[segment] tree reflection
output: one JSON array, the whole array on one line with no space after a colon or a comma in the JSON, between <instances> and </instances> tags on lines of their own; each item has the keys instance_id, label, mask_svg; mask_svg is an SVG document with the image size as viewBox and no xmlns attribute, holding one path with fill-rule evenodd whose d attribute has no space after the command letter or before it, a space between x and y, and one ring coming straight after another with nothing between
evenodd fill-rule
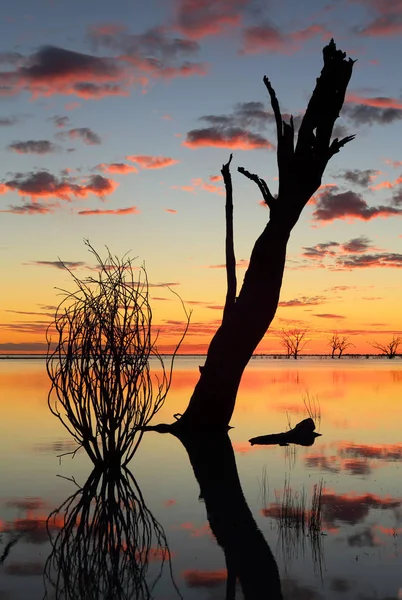
<instances>
[{"instance_id":1,"label":"tree reflection","mask_svg":"<svg viewBox=\"0 0 402 600\"><path fill-rule=\"evenodd\" d=\"M70 496L61 506L49 515L47 526L52 546L52 551L46 563L44 575L46 592L45 598L54 597L61 600L91 600L100 599L121 600L130 599L147 600L152 597L152 592L162 573L165 561L169 563L170 575L179 597L181 597L173 580L171 569L171 556L164 530L145 504L140 488L130 471L122 469L108 472L94 470L83 487ZM52 524L62 517L64 524L56 536L52 536Z\"/></svg>"},{"instance_id":2,"label":"tree reflection","mask_svg":"<svg viewBox=\"0 0 402 600\"><path fill-rule=\"evenodd\" d=\"M227 434L218 433L207 436L193 433L179 436L188 453L196 478L200 486L200 493L205 503L211 529L224 552L228 571L226 594L226 600L234 600L236 592L236 578L240 582L245 600L261 600L265 598L272 600L282 600L282 594L278 568L274 557L262 533L258 528L244 497L238 474L232 445Z\"/></svg>"}]
</instances>

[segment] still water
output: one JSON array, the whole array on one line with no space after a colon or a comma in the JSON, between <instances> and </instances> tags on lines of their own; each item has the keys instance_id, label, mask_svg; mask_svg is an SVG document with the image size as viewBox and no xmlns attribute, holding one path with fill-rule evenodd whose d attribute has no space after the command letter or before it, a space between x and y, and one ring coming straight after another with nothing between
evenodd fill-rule
<instances>
[{"instance_id":1,"label":"still water","mask_svg":"<svg viewBox=\"0 0 402 600\"><path fill-rule=\"evenodd\" d=\"M251 514L265 538L277 563L284 598L298 600L332 599L359 600L394 600L402 598L402 369L402 361L351 359L305 359L294 361L256 358L252 360L243 378L230 433L241 486ZM77 532L85 520L82 511L70 531L66 533L69 511L83 495L82 488L91 472L91 463L82 452L61 459L57 456L75 448L67 432L47 407L48 380L43 360L0 360L0 600L34 600L69 597L57 584L57 574L63 570L78 585L86 556L98 550L90 547L94 532L88 534L85 556L77 545ZM185 448L174 436L147 432L129 467L134 479L126 475L121 490L132 489L141 500L145 522L151 525L134 552L138 563L147 548L144 574L156 600L215 600L227 597L227 561L212 532L201 493ZM314 485L322 484L322 528L318 537L299 530L279 528L278 516L285 480L295 496L310 506ZM311 447L249 446L248 438L283 431L308 415L303 401L306 397L318 405L321 418L319 430L322 434ZM172 414L184 411L197 378L201 357L185 357L177 359L172 386L165 404L154 422L172 422ZM117 569L128 586L121 598L147 597L145 591L129 586L132 567L128 561ZM92 564L92 578L103 577L102 563ZM169 553L161 549L157 536L166 536ZM49 533L54 540L61 533L58 546L51 547ZM245 556L253 558L254 548L244 548ZM64 502L78 492L69 509ZM91 523L97 509L92 499ZM274 598L268 586L264 598ZM60 509L46 525L50 512ZM243 598L238 585L235 598Z\"/></svg>"}]
</instances>

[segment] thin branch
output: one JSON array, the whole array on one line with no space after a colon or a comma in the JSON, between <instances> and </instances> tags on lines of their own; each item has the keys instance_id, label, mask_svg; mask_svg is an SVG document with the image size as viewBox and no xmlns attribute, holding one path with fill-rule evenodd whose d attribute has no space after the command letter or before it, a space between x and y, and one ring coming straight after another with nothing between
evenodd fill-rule
<instances>
[{"instance_id":1,"label":"thin branch","mask_svg":"<svg viewBox=\"0 0 402 600\"><path fill-rule=\"evenodd\" d=\"M327 158L331 158L334 154L338 153L341 148L345 145L351 141L355 140L356 135L350 135L352 136L347 136L340 140L337 138L334 139L331 144L328 151L329 157Z\"/></svg>"},{"instance_id":2,"label":"thin branch","mask_svg":"<svg viewBox=\"0 0 402 600\"><path fill-rule=\"evenodd\" d=\"M270 209L272 209L275 202L275 197L271 193L264 179L261 178L257 175L251 173L242 167L238 167L238 172L242 174L249 179L255 182L258 186L265 202Z\"/></svg>"},{"instance_id":3,"label":"thin branch","mask_svg":"<svg viewBox=\"0 0 402 600\"><path fill-rule=\"evenodd\" d=\"M271 105L275 117L277 132L277 161L279 173L279 182L283 177L288 169L294 154L294 125L292 115L290 118L290 122L286 123L283 119L281 114L278 100L274 89L269 81L268 77L264 76L263 81L268 91L270 97Z\"/></svg>"},{"instance_id":4,"label":"thin branch","mask_svg":"<svg viewBox=\"0 0 402 600\"><path fill-rule=\"evenodd\" d=\"M234 247L233 216L233 192L232 181L230 171L230 165L234 154L230 154L229 161L223 165L221 171L225 186L226 192L225 212L226 230L225 250L226 262L227 290L225 304L223 314L223 320L225 320L231 312L235 304L237 287L236 272L236 261Z\"/></svg>"},{"instance_id":5,"label":"thin branch","mask_svg":"<svg viewBox=\"0 0 402 600\"><path fill-rule=\"evenodd\" d=\"M272 86L267 76L263 76L263 81L268 91L270 97L271 103L275 118L277 130L277 135L278 143L282 139L283 133L283 122L278 100L277 99L275 91Z\"/></svg>"}]
</instances>

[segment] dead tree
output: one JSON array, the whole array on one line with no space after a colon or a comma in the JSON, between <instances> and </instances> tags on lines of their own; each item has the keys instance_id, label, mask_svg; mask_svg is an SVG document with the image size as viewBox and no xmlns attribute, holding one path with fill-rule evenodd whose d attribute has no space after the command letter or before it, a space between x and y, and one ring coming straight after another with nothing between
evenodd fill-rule
<instances>
[{"instance_id":1,"label":"dead tree","mask_svg":"<svg viewBox=\"0 0 402 600\"><path fill-rule=\"evenodd\" d=\"M328 343L331 348L331 358L334 359L335 357L335 353L338 349L338 358L342 358L341 357L345 349L350 346L354 346L354 344L348 341L348 336L341 336L336 332L334 332L331 337Z\"/></svg>"},{"instance_id":2,"label":"dead tree","mask_svg":"<svg viewBox=\"0 0 402 600\"><path fill-rule=\"evenodd\" d=\"M308 334L308 329L307 328L303 329L283 330L280 335L282 344L285 348L287 353L287 358L293 357L296 360L303 349L310 340L306 337Z\"/></svg>"},{"instance_id":3,"label":"dead tree","mask_svg":"<svg viewBox=\"0 0 402 600\"><path fill-rule=\"evenodd\" d=\"M376 349L382 351L380 352L388 357L386 358L393 359L397 355L399 347L402 343L402 336L398 336L394 335L391 341L385 344L381 344L377 342L371 342L372 347Z\"/></svg>"},{"instance_id":4,"label":"dead tree","mask_svg":"<svg viewBox=\"0 0 402 600\"><path fill-rule=\"evenodd\" d=\"M262 178L240 167L239 172L256 183L270 211L270 218L263 231L255 243L241 289L237 297L233 290L229 295L229 309L225 310L221 325L213 337L208 350L206 360L186 411L172 426L166 426L159 429L179 434L185 429L227 429L234 409L238 389L243 372L257 346L264 336L276 313L284 270L287 244L290 234L307 202L320 186L327 163L344 145L352 140L354 136L331 140L333 128L342 108L348 83L352 74L354 61L336 47L332 40L323 50L324 65L305 113L295 142L293 119L288 123L283 121L275 92L268 78L263 80L269 95L277 129L277 157L279 176L279 188L277 196L273 195ZM222 168L227 194L227 202L231 201L232 190L227 181L230 176L229 163ZM227 247L233 247L233 239L229 233Z\"/></svg>"}]
</instances>

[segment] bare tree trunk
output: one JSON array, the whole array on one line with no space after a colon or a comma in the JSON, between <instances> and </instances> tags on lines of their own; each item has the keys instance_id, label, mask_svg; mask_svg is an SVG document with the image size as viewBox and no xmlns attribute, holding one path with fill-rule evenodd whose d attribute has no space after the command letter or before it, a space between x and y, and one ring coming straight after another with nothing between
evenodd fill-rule
<instances>
[{"instance_id":1,"label":"bare tree trunk","mask_svg":"<svg viewBox=\"0 0 402 600\"><path fill-rule=\"evenodd\" d=\"M283 121L275 93L268 79L264 76L264 82L269 94L276 121L278 142L277 153L279 176L279 193L275 199L264 180L242 168L237 169L244 175L257 184L270 210L270 220L255 244L239 296L233 304L233 292L228 295L230 306L226 305L222 324L214 336L209 347L205 364L200 370L201 374L187 409L180 419L173 425L174 429L190 428L201 429L227 429L233 412L237 393L243 372L254 351L266 332L276 313L284 270L287 244L291 231L308 201L321 184L322 176L329 159L355 136L351 136L331 141L332 130L343 104L347 86L352 73L353 61L337 48L333 40L323 49L324 65L302 121L295 147L294 138L293 118L287 123ZM225 179L227 195L227 215L232 192ZM230 161L223 167L229 170Z\"/></svg>"}]
</instances>

